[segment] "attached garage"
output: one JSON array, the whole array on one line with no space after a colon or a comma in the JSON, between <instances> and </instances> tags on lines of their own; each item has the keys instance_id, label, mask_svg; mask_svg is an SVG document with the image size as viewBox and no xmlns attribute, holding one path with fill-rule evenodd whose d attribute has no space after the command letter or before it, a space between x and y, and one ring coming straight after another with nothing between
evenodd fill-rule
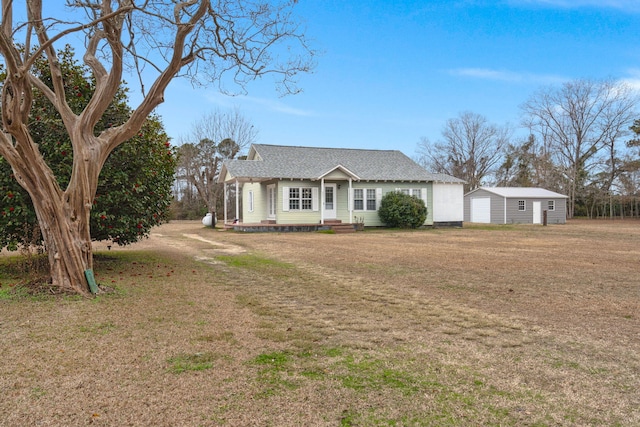
<instances>
[{"instance_id":1,"label":"attached garage","mask_svg":"<svg viewBox=\"0 0 640 427\"><path fill-rule=\"evenodd\" d=\"M564 224L566 220L566 204L567 196L541 188L521 187L481 187L468 193L464 197L464 221L475 223L510 224L517 223L542 224L545 217L548 224Z\"/></svg>"}]
</instances>

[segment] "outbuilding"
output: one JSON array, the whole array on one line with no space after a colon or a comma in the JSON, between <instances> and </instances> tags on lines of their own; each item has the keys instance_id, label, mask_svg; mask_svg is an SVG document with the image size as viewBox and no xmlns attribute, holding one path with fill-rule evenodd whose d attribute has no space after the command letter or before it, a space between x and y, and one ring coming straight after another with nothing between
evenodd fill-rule
<instances>
[{"instance_id":1,"label":"outbuilding","mask_svg":"<svg viewBox=\"0 0 640 427\"><path fill-rule=\"evenodd\" d=\"M566 220L566 208L567 196L541 188L523 187L480 187L464 195L464 221L474 223L509 224L521 223L526 224L543 224L545 217L548 224L564 224Z\"/></svg>"}]
</instances>

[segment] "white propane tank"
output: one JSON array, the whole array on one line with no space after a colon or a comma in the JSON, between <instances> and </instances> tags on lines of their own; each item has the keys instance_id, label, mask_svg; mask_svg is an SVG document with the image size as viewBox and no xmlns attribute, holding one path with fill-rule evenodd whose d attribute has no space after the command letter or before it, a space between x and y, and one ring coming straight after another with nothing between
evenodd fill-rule
<instances>
[{"instance_id":1,"label":"white propane tank","mask_svg":"<svg viewBox=\"0 0 640 427\"><path fill-rule=\"evenodd\" d=\"M207 213L203 219L202 220L202 224L207 227L211 227L214 225L212 213Z\"/></svg>"}]
</instances>

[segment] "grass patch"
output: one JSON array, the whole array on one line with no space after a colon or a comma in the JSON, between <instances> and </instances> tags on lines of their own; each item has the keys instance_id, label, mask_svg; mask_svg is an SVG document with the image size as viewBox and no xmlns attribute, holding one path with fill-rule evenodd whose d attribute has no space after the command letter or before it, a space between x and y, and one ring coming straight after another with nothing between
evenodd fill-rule
<instances>
[{"instance_id":1,"label":"grass patch","mask_svg":"<svg viewBox=\"0 0 640 427\"><path fill-rule=\"evenodd\" d=\"M39 288L46 288L50 277L48 259L44 254L30 254L12 254L8 256L0 257L0 300L20 299L36 295Z\"/></svg>"},{"instance_id":2,"label":"grass patch","mask_svg":"<svg viewBox=\"0 0 640 427\"><path fill-rule=\"evenodd\" d=\"M465 223L463 228L470 230L478 230L495 231L514 230L521 229L524 228L515 224L485 224L475 223L473 224L469 223Z\"/></svg>"},{"instance_id":3,"label":"grass patch","mask_svg":"<svg viewBox=\"0 0 640 427\"><path fill-rule=\"evenodd\" d=\"M169 371L175 374L178 374L189 371L203 371L212 368L214 362L217 358L213 353L205 352L206 353L180 354L168 359L168 363L170 364Z\"/></svg>"},{"instance_id":4,"label":"grass patch","mask_svg":"<svg viewBox=\"0 0 640 427\"><path fill-rule=\"evenodd\" d=\"M315 233L322 234L336 234L335 230L329 229L327 230L319 230Z\"/></svg>"},{"instance_id":5,"label":"grass patch","mask_svg":"<svg viewBox=\"0 0 640 427\"><path fill-rule=\"evenodd\" d=\"M336 367L339 373L337 377L345 387L357 390L378 390L391 388L396 389L406 395L411 395L416 393L419 389L418 385L420 381L416 377L410 373L396 368L381 360L374 359L367 356L362 359L357 361L351 354L340 361Z\"/></svg>"},{"instance_id":6,"label":"grass patch","mask_svg":"<svg viewBox=\"0 0 640 427\"><path fill-rule=\"evenodd\" d=\"M241 254L232 256L224 255L216 256L216 259L225 263L230 266L240 268L255 270L262 270L276 267L279 268L290 269L294 267L292 264L278 261L253 254Z\"/></svg>"},{"instance_id":7,"label":"grass patch","mask_svg":"<svg viewBox=\"0 0 640 427\"><path fill-rule=\"evenodd\" d=\"M113 322L108 321L108 322L97 323L95 324L84 325L80 327L80 331L86 333L98 335L105 335L113 331L116 327Z\"/></svg>"},{"instance_id":8,"label":"grass patch","mask_svg":"<svg viewBox=\"0 0 640 427\"><path fill-rule=\"evenodd\" d=\"M282 371L286 366L290 360L290 356L284 352L275 352L258 355L252 362L257 365L262 365L267 367L275 371Z\"/></svg>"},{"instance_id":9,"label":"grass patch","mask_svg":"<svg viewBox=\"0 0 640 427\"><path fill-rule=\"evenodd\" d=\"M252 364L262 367L258 373L257 381L262 385L262 389L256 396L260 398L266 398L299 388L299 381L293 380L292 356L286 352L279 351L279 352L264 353L259 355L252 360Z\"/></svg>"}]
</instances>

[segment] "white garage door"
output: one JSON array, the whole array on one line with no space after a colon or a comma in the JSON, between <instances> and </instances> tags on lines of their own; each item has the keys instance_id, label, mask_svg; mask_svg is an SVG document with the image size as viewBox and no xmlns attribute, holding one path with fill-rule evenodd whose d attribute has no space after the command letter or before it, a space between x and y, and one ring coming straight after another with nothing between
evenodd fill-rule
<instances>
[{"instance_id":1,"label":"white garage door","mask_svg":"<svg viewBox=\"0 0 640 427\"><path fill-rule=\"evenodd\" d=\"M490 223L490 198L472 198L471 201L471 222L476 223Z\"/></svg>"}]
</instances>

